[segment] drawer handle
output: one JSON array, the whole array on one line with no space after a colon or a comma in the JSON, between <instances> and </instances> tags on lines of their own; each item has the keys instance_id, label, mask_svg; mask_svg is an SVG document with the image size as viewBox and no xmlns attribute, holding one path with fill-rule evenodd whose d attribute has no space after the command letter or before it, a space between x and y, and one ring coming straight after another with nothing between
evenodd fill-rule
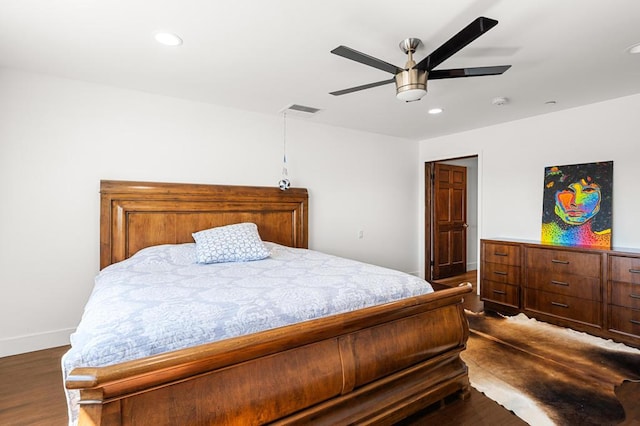
<instances>
[{"instance_id":1,"label":"drawer handle","mask_svg":"<svg viewBox=\"0 0 640 426\"><path fill-rule=\"evenodd\" d=\"M564 308L568 308L569 306L570 305L560 303L558 302L551 302L552 305Z\"/></svg>"},{"instance_id":2,"label":"drawer handle","mask_svg":"<svg viewBox=\"0 0 640 426\"><path fill-rule=\"evenodd\" d=\"M632 298L636 299L640 299L640 295L639 294L635 294L631 293L629 296Z\"/></svg>"},{"instance_id":3,"label":"drawer handle","mask_svg":"<svg viewBox=\"0 0 640 426\"><path fill-rule=\"evenodd\" d=\"M507 274L507 272L501 271L494 271L494 274L506 276Z\"/></svg>"},{"instance_id":4,"label":"drawer handle","mask_svg":"<svg viewBox=\"0 0 640 426\"><path fill-rule=\"evenodd\" d=\"M494 293L502 295L505 295L506 293L505 291L495 290L493 290L493 294Z\"/></svg>"},{"instance_id":5,"label":"drawer handle","mask_svg":"<svg viewBox=\"0 0 640 426\"><path fill-rule=\"evenodd\" d=\"M565 261L556 259L551 259L552 263L561 264L569 264L569 261Z\"/></svg>"},{"instance_id":6,"label":"drawer handle","mask_svg":"<svg viewBox=\"0 0 640 426\"><path fill-rule=\"evenodd\" d=\"M551 283L556 285L565 286L569 286L569 283L565 282L555 281L557 280L552 280Z\"/></svg>"},{"instance_id":7,"label":"drawer handle","mask_svg":"<svg viewBox=\"0 0 640 426\"><path fill-rule=\"evenodd\" d=\"M506 253L494 252L494 255L497 256L501 256L505 257L508 256L508 253Z\"/></svg>"},{"instance_id":8,"label":"drawer handle","mask_svg":"<svg viewBox=\"0 0 640 426\"><path fill-rule=\"evenodd\" d=\"M638 274L640 273L640 269L629 269L630 274L631 273L635 273Z\"/></svg>"},{"instance_id":9,"label":"drawer handle","mask_svg":"<svg viewBox=\"0 0 640 426\"><path fill-rule=\"evenodd\" d=\"M631 319L630 321L631 323L636 325L640 325L640 321L635 320Z\"/></svg>"}]
</instances>

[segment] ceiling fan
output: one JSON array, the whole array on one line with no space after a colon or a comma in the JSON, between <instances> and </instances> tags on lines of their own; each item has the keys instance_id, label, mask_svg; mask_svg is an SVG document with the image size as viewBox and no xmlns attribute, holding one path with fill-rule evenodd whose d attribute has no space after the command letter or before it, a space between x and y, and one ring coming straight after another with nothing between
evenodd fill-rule
<instances>
[{"instance_id":1,"label":"ceiling fan","mask_svg":"<svg viewBox=\"0 0 640 426\"><path fill-rule=\"evenodd\" d=\"M396 95L398 99L408 102L420 100L426 93L427 80L493 75L498 75L503 73L512 66L510 65L434 70L440 64L496 25L499 21L484 17L478 17L459 32L426 57L416 64L413 58L413 54L422 41L416 38L409 38L402 41L399 46L402 51L409 56L404 68L399 67L342 45L331 51L332 53L393 74L393 78L333 92L329 93L336 96L346 94L395 82L396 86Z\"/></svg>"}]
</instances>

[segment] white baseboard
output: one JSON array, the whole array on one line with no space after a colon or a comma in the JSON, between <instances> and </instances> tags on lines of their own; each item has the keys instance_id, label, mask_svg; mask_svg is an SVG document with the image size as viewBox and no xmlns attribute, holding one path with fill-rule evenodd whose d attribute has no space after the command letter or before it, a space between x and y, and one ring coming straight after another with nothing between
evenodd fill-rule
<instances>
[{"instance_id":1,"label":"white baseboard","mask_svg":"<svg viewBox=\"0 0 640 426\"><path fill-rule=\"evenodd\" d=\"M470 271L477 270L477 262L470 262L472 263L467 263L467 271Z\"/></svg>"},{"instance_id":2,"label":"white baseboard","mask_svg":"<svg viewBox=\"0 0 640 426\"><path fill-rule=\"evenodd\" d=\"M70 344L70 336L76 329L62 329L41 333L19 336L10 338L0 339L0 357L15 355L39 350L68 345Z\"/></svg>"}]
</instances>

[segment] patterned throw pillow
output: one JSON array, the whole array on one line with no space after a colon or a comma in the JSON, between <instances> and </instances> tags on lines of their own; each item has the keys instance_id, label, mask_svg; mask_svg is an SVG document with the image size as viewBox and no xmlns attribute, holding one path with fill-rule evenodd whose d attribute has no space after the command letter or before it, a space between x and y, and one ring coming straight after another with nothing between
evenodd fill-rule
<instances>
[{"instance_id":1,"label":"patterned throw pillow","mask_svg":"<svg viewBox=\"0 0 640 426\"><path fill-rule=\"evenodd\" d=\"M240 262L258 260L263 259L269 256L269 252L265 247L258 233L257 225L253 223L241 223L232 225L223 226L197 232L192 234L196 244L196 255L198 263L209 263Z\"/></svg>"}]
</instances>

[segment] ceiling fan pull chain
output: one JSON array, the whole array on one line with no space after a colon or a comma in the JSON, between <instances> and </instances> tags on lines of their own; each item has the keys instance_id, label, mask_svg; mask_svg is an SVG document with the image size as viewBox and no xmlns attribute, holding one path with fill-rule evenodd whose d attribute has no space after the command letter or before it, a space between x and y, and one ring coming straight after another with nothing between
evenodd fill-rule
<instances>
[{"instance_id":1,"label":"ceiling fan pull chain","mask_svg":"<svg viewBox=\"0 0 640 426\"><path fill-rule=\"evenodd\" d=\"M286 190L290 188L290 182L288 178L287 162L286 151L286 112L283 112L283 160L282 175L282 179L279 181L278 186L282 191Z\"/></svg>"}]
</instances>

